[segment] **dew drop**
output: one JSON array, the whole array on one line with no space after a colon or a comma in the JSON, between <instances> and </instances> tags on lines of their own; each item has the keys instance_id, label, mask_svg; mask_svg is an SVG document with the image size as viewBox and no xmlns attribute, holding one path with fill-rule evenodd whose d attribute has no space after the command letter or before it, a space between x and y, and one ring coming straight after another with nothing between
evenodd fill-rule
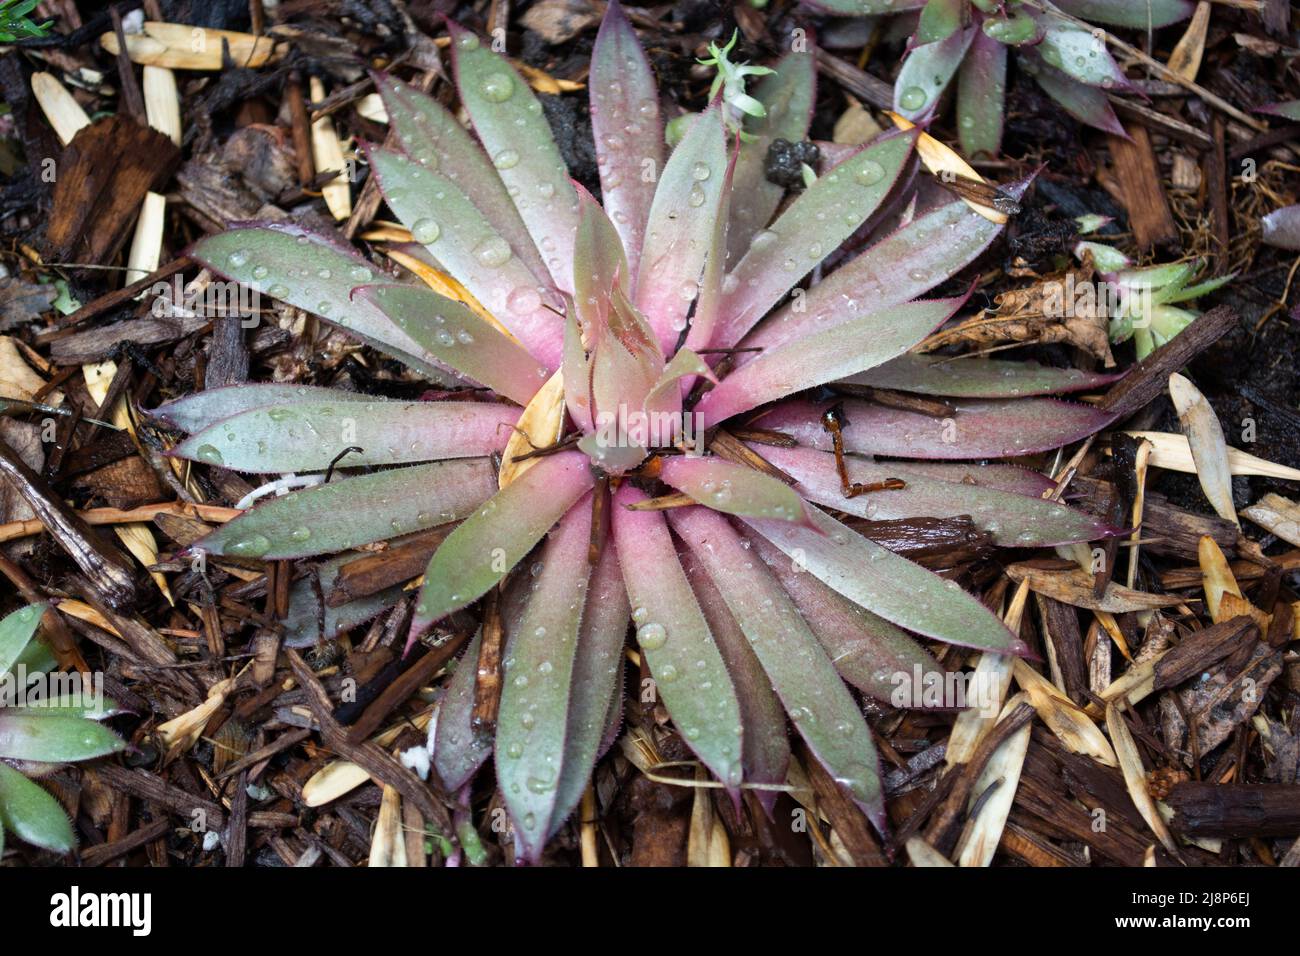
<instances>
[{"instance_id":1,"label":"dew drop","mask_svg":"<svg viewBox=\"0 0 1300 956\"><path fill-rule=\"evenodd\" d=\"M431 243L437 240L441 232L439 224L431 218L421 218L414 223L411 230L414 239L423 244Z\"/></svg>"},{"instance_id":2,"label":"dew drop","mask_svg":"<svg viewBox=\"0 0 1300 956\"><path fill-rule=\"evenodd\" d=\"M652 622L640 625L635 633L639 645L648 650L655 650L665 645L667 638L667 632L664 626L658 623Z\"/></svg>"},{"instance_id":3,"label":"dew drop","mask_svg":"<svg viewBox=\"0 0 1300 956\"><path fill-rule=\"evenodd\" d=\"M518 165L520 158L519 153L513 149L505 149L498 152L493 158L494 165L499 169L510 169Z\"/></svg>"},{"instance_id":4,"label":"dew drop","mask_svg":"<svg viewBox=\"0 0 1300 956\"><path fill-rule=\"evenodd\" d=\"M883 166L876 160L866 159L854 175L854 181L863 186L871 186L880 182L885 177L885 171Z\"/></svg>"},{"instance_id":5,"label":"dew drop","mask_svg":"<svg viewBox=\"0 0 1300 956\"><path fill-rule=\"evenodd\" d=\"M925 92L920 87L912 86L904 90L900 96L899 103L902 108L908 110L916 110L921 108L926 102L928 98Z\"/></svg>"},{"instance_id":6,"label":"dew drop","mask_svg":"<svg viewBox=\"0 0 1300 956\"><path fill-rule=\"evenodd\" d=\"M513 79L506 73L497 72L489 75L483 80L481 87L482 95L491 102L501 103L509 99L513 93L514 83Z\"/></svg>"},{"instance_id":7,"label":"dew drop","mask_svg":"<svg viewBox=\"0 0 1300 956\"><path fill-rule=\"evenodd\" d=\"M512 257L511 249L505 240L498 236L489 238L478 244L474 250L474 255L478 262L484 266L491 268L496 268L506 263Z\"/></svg>"}]
</instances>

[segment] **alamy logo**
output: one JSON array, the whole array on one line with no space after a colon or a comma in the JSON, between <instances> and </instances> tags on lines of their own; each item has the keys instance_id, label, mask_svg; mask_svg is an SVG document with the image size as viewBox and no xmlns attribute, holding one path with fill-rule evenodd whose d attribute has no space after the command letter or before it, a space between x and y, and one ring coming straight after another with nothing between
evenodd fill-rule
<instances>
[{"instance_id":1,"label":"alamy logo","mask_svg":"<svg viewBox=\"0 0 1300 956\"><path fill-rule=\"evenodd\" d=\"M50 925L57 928L76 928L123 927L130 928L136 937L148 936L151 932L152 899L150 893L82 893L75 884L68 893L58 893L51 897Z\"/></svg>"},{"instance_id":2,"label":"alamy logo","mask_svg":"<svg viewBox=\"0 0 1300 956\"><path fill-rule=\"evenodd\" d=\"M102 673L84 674L77 672L29 672L24 664L20 664L0 677L0 707L16 707L75 706L98 712L104 709L104 678Z\"/></svg>"}]
</instances>

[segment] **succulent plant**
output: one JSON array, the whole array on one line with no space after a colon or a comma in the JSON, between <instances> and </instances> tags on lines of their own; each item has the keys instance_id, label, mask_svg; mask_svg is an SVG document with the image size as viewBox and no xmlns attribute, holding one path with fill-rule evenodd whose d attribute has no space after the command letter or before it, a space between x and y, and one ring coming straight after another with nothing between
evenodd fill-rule
<instances>
[{"instance_id":1,"label":"succulent plant","mask_svg":"<svg viewBox=\"0 0 1300 956\"><path fill-rule=\"evenodd\" d=\"M428 562L409 631L412 642L452 614L494 594L507 636L504 680L494 738L472 725L475 667L461 664L447 686L433 737L433 766L449 791L463 787L491 755L522 856L535 860L578 803L596 758L614 739L622 710L621 666L630 623L656 692L688 747L733 796L751 786L769 811L790 759L785 714L813 753L882 831L886 823L871 731L849 687L887 702L900 674L939 666L913 635L998 653L1023 654L1028 648L972 593L877 544L838 519L968 515L1003 546L1078 542L1117 533L1094 517L1040 497L1050 482L1024 467L975 461L1051 450L1106 425L1104 412L1046 396L1096 387L1109 377L1009 361L945 364L907 353L962 306L963 298L918 298L971 263L1002 227L937 189L901 218L888 215L904 192L918 131L892 131L854 151L776 212L784 191L763 180L763 157L772 138L804 139L813 100L814 63L806 52L787 55L753 92L767 115L747 119L748 140L728 134L718 99L700 114L665 161L659 94L643 51L617 3L610 3L594 49L589 86L604 205L569 179L537 98L505 58L451 24L454 77L475 138L440 104L387 75L375 77L389 113L393 146L370 147L367 159L391 210L408 226L429 277L455 276L463 302L390 275L341 240L288 224L242 224L201 241L191 254L214 270L337 325L420 372L457 375L469 384L455 400L404 402L315 387L258 383L205 391L165 404L156 415L189 435L172 454L249 474L330 473L330 480L250 508L194 545L210 555L265 560L326 559L295 593L291 640L335 635L399 600L401 588L340 606L320 601L353 549L438 526L451 528ZM848 397L829 432L815 388L836 383L951 396L953 415L941 418ZM898 225L853 258L838 252L863 226ZM809 288L792 291L803 277L835 267ZM878 463L872 454L931 461Z\"/></svg>"},{"instance_id":2,"label":"succulent plant","mask_svg":"<svg viewBox=\"0 0 1300 956\"><path fill-rule=\"evenodd\" d=\"M123 750L126 745L117 735L97 722L113 715L113 705L101 697L75 691L73 687L85 687L79 681L59 682L37 693L28 685L31 678L49 675L56 663L44 645L33 640L47 605L28 605L0 619L0 853L3 849L5 830L28 843L57 852L70 852L77 843L66 813L57 801L28 777L40 777L53 771L61 764L87 760Z\"/></svg>"},{"instance_id":3,"label":"succulent plant","mask_svg":"<svg viewBox=\"0 0 1300 956\"><path fill-rule=\"evenodd\" d=\"M1075 253L1081 260L1088 255L1097 270L1115 293L1109 332L1110 339L1115 345L1133 338L1136 357L1139 361L1181 332L1201 314L1178 305L1209 294L1230 282L1236 275L1232 274L1192 282L1202 267L1202 262L1192 261L1133 268L1128 257L1112 247L1092 241L1082 241L1076 244Z\"/></svg>"},{"instance_id":4,"label":"succulent plant","mask_svg":"<svg viewBox=\"0 0 1300 956\"><path fill-rule=\"evenodd\" d=\"M1125 0L1058 0L1054 3L1035 0L816 0L815 5L837 13L880 14L920 9L918 24L894 88L895 111L918 123L933 116L945 90L955 79L959 141L968 156L999 153L1003 128L1008 49L1016 49L1019 68L1032 76L1044 92L1080 122L1117 135L1125 135L1108 101L1107 93L1129 85L1108 51L1100 32L1088 26L1088 22L1145 30L1167 26L1190 16L1194 6L1186 0L1151 0L1145 3L1130 3Z\"/></svg>"}]
</instances>

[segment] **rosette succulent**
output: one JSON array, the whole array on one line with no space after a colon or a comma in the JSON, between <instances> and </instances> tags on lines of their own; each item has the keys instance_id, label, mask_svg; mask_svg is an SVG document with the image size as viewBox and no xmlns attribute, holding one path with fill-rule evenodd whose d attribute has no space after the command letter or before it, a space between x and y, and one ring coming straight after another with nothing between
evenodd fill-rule
<instances>
[{"instance_id":1,"label":"rosette succulent","mask_svg":"<svg viewBox=\"0 0 1300 956\"><path fill-rule=\"evenodd\" d=\"M125 742L97 722L113 715L112 705L101 697L83 692L85 685L77 678L56 681L52 676L56 661L42 643L33 640L47 605L29 605L0 619L0 854L3 850L5 830L31 845L62 853L70 852L77 843L65 811L55 798L30 778L44 776L63 764L96 758L125 749Z\"/></svg>"},{"instance_id":2,"label":"rosette succulent","mask_svg":"<svg viewBox=\"0 0 1300 956\"><path fill-rule=\"evenodd\" d=\"M433 766L446 789L461 789L491 756L522 856L534 860L576 807L596 759L619 729L628 634L682 740L730 793L752 787L769 810L791 757L785 718L879 828L886 825L872 734L852 690L888 702L900 673L938 670L920 638L1013 655L1028 650L977 597L850 528L852 520L968 515L1001 546L1032 546L1084 541L1115 532L1096 518L1040 497L1051 483L1030 469L979 460L1043 452L1092 433L1108 421L1097 409L1046 396L1100 386L1108 377L1015 362L941 362L908 352L961 307L962 298L920 298L977 258L1002 227L934 186L913 204L912 156L919 131L892 131L853 151L778 210L785 193L762 177L771 139L807 136L815 71L809 53L789 54L753 90L766 115L747 119L747 139L729 134L716 99L665 157L660 94L632 27L612 2L595 43L589 85L603 202L570 180L537 98L510 63L471 33L451 24L453 75L473 136L443 106L389 76L375 77L391 118L391 145L368 149L371 174L415 241L402 259L457 300L388 273L340 239L285 224L244 224L201 241L191 254L216 271L317 315L425 374L465 385L432 401L402 402L316 387L259 383L200 392L165 405L156 414L190 435L172 454L249 474L309 473L329 480L253 507L196 543L207 554L246 559L325 559L294 591L290 642L334 636L402 598L400 586L350 603L331 592L339 570L361 547L441 526L448 530L429 561L413 609L410 640L490 594L505 628L504 678L494 735L473 726L474 657L448 683L433 736ZM942 417L844 396L827 431L822 387L945 394L952 413Z\"/></svg>"},{"instance_id":3,"label":"rosette succulent","mask_svg":"<svg viewBox=\"0 0 1300 956\"><path fill-rule=\"evenodd\" d=\"M1139 4L1118 0L954 0L817 0L815 5L838 13L881 14L920 9L917 28L909 43L909 51L894 85L894 110L918 123L934 115L945 90L955 81L958 130L962 149L968 156L998 154L1003 130L1008 50L1015 49L1019 68L1032 76L1044 92L1082 123L1123 136L1123 131L1109 103L1107 93L1128 86L1126 78L1107 51L1104 39L1088 22L1144 30L1164 27L1190 16L1194 6L1186 0L1148 0Z\"/></svg>"}]
</instances>

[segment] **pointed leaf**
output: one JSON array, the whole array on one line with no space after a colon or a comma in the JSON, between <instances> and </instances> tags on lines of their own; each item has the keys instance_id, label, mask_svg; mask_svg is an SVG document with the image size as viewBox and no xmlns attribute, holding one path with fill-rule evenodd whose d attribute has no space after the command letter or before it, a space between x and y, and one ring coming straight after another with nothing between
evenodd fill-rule
<instances>
[{"instance_id":1,"label":"pointed leaf","mask_svg":"<svg viewBox=\"0 0 1300 956\"><path fill-rule=\"evenodd\" d=\"M972 359L908 353L869 370L844 379L844 383L938 396L991 399L1049 395L1095 389L1116 381L1123 373L1100 373L1041 365L1037 363L991 359Z\"/></svg>"},{"instance_id":2,"label":"pointed leaf","mask_svg":"<svg viewBox=\"0 0 1300 956\"><path fill-rule=\"evenodd\" d=\"M977 30L958 74L958 91L956 108L960 141L963 154L972 158L984 155L991 158L998 156L1002 137L1005 105L1007 46L987 36L982 30Z\"/></svg>"},{"instance_id":3,"label":"pointed leaf","mask_svg":"<svg viewBox=\"0 0 1300 956\"><path fill-rule=\"evenodd\" d=\"M0 825L0 845L2 845L2 831L7 829L26 842L57 853L69 853L75 848L77 841L66 812L53 796L15 770L0 761Z\"/></svg>"},{"instance_id":4,"label":"pointed leaf","mask_svg":"<svg viewBox=\"0 0 1300 956\"><path fill-rule=\"evenodd\" d=\"M591 497L581 498L563 517L539 554L542 568L530 590L527 607L517 625L510 629L504 662L503 684L495 743L497 779L527 859L536 861L550 836L565 753L575 656L591 570L587 559L591 528ZM607 698L603 696L595 704L603 718Z\"/></svg>"},{"instance_id":5,"label":"pointed leaf","mask_svg":"<svg viewBox=\"0 0 1300 956\"><path fill-rule=\"evenodd\" d=\"M243 472L258 473L325 470L336 462L343 467L404 464L438 459L483 457L503 449L520 414L516 407L486 402L383 402L304 403L258 408L232 416L190 437L172 450L172 455Z\"/></svg>"},{"instance_id":6,"label":"pointed leaf","mask_svg":"<svg viewBox=\"0 0 1300 956\"><path fill-rule=\"evenodd\" d=\"M635 303L655 331L665 352L670 351L685 326L688 311L699 290L699 285L719 208L728 163L720 108L716 103L699 116L670 155L654 194L641 255Z\"/></svg>"},{"instance_id":7,"label":"pointed leaf","mask_svg":"<svg viewBox=\"0 0 1300 956\"><path fill-rule=\"evenodd\" d=\"M295 648L315 646L324 640L334 640L351 629L369 621L401 599L405 595L400 584L337 606L322 605L322 598L333 590L341 566L362 557L357 551L348 553L320 562L312 574L300 578L291 585L288 613L283 621L285 646Z\"/></svg>"},{"instance_id":8,"label":"pointed leaf","mask_svg":"<svg viewBox=\"0 0 1300 956\"><path fill-rule=\"evenodd\" d=\"M16 714L9 710L2 710L0 714L0 757L19 760L58 763L81 761L125 750L126 744L116 734L93 721L71 716Z\"/></svg>"},{"instance_id":9,"label":"pointed leaf","mask_svg":"<svg viewBox=\"0 0 1300 956\"><path fill-rule=\"evenodd\" d=\"M672 509L669 521L710 575L766 673L778 697L817 759L822 763L882 832L886 826L876 752L870 729L823 648L781 586L762 563L755 563L739 535L722 516L703 507Z\"/></svg>"},{"instance_id":10,"label":"pointed leaf","mask_svg":"<svg viewBox=\"0 0 1300 956\"><path fill-rule=\"evenodd\" d=\"M299 403L380 402L384 399L338 389L271 383L251 383L204 389L158 407L149 414L180 430L196 433L223 420L252 409L271 406L287 406Z\"/></svg>"},{"instance_id":11,"label":"pointed leaf","mask_svg":"<svg viewBox=\"0 0 1300 956\"><path fill-rule=\"evenodd\" d=\"M769 461L798 480L797 489L813 501L843 512L874 520L926 517L942 518L969 515L980 529L991 532L999 545L1010 547L1042 547L1120 535L1122 530L1059 503L974 485L967 485L914 475L907 476L904 489L878 491L852 498L843 496L834 454L801 448L763 447L762 452ZM846 456L845 465L849 480L866 484L900 476L898 469L888 462L877 463Z\"/></svg>"},{"instance_id":12,"label":"pointed leaf","mask_svg":"<svg viewBox=\"0 0 1300 956\"><path fill-rule=\"evenodd\" d=\"M500 580L523 558L571 506L592 486L593 481L587 457L570 451L539 458L535 465L498 492L448 536L430 560L411 627L412 641L438 620L478 599Z\"/></svg>"},{"instance_id":13,"label":"pointed leaf","mask_svg":"<svg viewBox=\"0 0 1300 956\"><path fill-rule=\"evenodd\" d=\"M1191 15L1194 5L1186 0L1145 0L1135 3L1130 0L1056 0L1055 5L1065 12L1091 23L1102 23L1144 30L1157 29L1180 21Z\"/></svg>"},{"instance_id":14,"label":"pointed leaf","mask_svg":"<svg viewBox=\"0 0 1300 956\"><path fill-rule=\"evenodd\" d=\"M430 290L409 286L384 285L359 287L353 297L367 300L430 354L459 372L522 405L526 405L558 364L552 367L534 358L532 354L461 303L446 298ZM538 331L539 338L544 337L547 344L538 348L545 354L558 353L558 318L551 315L548 329Z\"/></svg>"},{"instance_id":15,"label":"pointed leaf","mask_svg":"<svg viewBox=\"0 0 1300 956\"><path fill-rule=\"evenodd\" d=\"M710 771L734 793L742 780L742 725L736 693L722 657L682 569L663 515L657 511L627 511L627 505L647 499L643 493L624 483L615 496L611 512L611 522L640 650L656 683L656 690L687 744Z\"/></svg>"},{"instance_id":16,"label":"pointed leaf","mask_svg":"<svg viewBox=\"0 0 1300 956\"><path fill-rule=\"evenodd\" d=\"M775 72L762 78L754 89L755 98L765 107L765 117L746 117L746 134L754 139L742 143L738 151L734 175L734 194L744 199L731 204L726 242L730 260L737 262L749 247L753 236L768 223L785 193L784 188L766 180L765 169L768 150L775 138L797 143L806 139L811 121L816 85L815 57L809 52L792 52L783 57L775 66Z\"/></svg>"},{"instance_id":17,"label":"pointed leaf","mask_svg":"<svg viewBox=\"0 0 1300 956\"><path fill-rule=\"evenodd\" d=\"M1128 137L1115 112L1104 89L1083 84L1039 61L1033 51L1025 51L1020 61L1035 79L1043 90L1077 120L1094 128L1122 137Z\"/></svg>"},{"instance_id":18,"label":"pointed leaf","mask_svg":"<svg viewBox=\"0 0 1300 956\"><path fill-rule=\"evenodd\" d=\"M560 335L559 318L543 304L559 305L546 287L540 286L523 261L466 196L448 178L413 161L405 155L376 147L369 150L369 159L387 203L410 230L415 241L420 244L489 311L538 359L553 368L558 366Z\"/></svg>"},{"instance_id":19,"label":"pointed leaf","mask_svg":"<svg viewBox=\"0 0 1300 956\"><path fill-rule=\"evenodd\" d=\"M657 176L663 168L663 124L660 116L657 84L634 30L617 2L608 4L591 55L589 87L591 107L592 133L597 149L603 203L617 229L629 259L628 283L634 288ZM654 175L646 176L647 164Z\"/></svg>"},{"instance_id":20,"label":"pointed leaf","mask_svg":"<svg viewBox=\"0 0 1300 956\"><path fill-rule=\"evenodd\" d=\"M214 271L269 296L315 314L419 371L439 377L437 362L372 307L350 300L351 289L374 280L378 274L373 264L337 238L309 231L293 223L236 224L226 231L199 240L190 255Z\"/></svg>"},{"instance_id":21,"label":"pointed leaf","mask_svg":"<svg viewBox=\"0 0 1300 956\"><path fill-rule=\"evenodd\" d=\"M907 630L945 642L1005 653L1024 654L1029 650L990 610L960 587L874 543L815 508L810 508L816 529L769 519L742 519L825 584L862 607Z\"/></svg>"},{"instance_id":22,"label":"pointed leaf","mask_svg":"<svg viewBox=\"0 0 1300 956\"><path fill-rule=\"evenodd\" d=\"M790 758L790 751L785 714L768 678L744 634L705 568L688 548L678 553L681 563L736 689L744 730L742 756L745 783L779 785L786 781ZM770 817L778 794L775 790L758 790L755 795Z\"/></svg>"},{"instance_id":23,"label":"pointed leaf","mask_svg":"<svg viewBox=\"0 0 1300 956\"><path fill-rule=\"evenodd\" d=\"M271 499L244 513L195 543L192 550L220 555L270 560L290 559L341 551L432 527L463 517L488 500L495 489L495 477L489 460L481 458L439 462L341 479Z\"/></svg>"},{"instance_id":24,"label":"pointed leaf","mask_svg":"<svg viewBox=\"0 0 1300 956\"><path fill-rule=\"evenodd\" d=\"M894 86L894 111L917 122L932 115L941 96L958 69L978 27L972 26L956 31L945 39L912 48L903 64Z\"/></svg>"},{"instance_id":25,"label":"pointed leaf","mask_svg":"<svg viewBox=\"0 0 1300 956\"><path fill-rule=\"evenodd\" d=\"M500 176L484 152L452 114L432 97L386 74L375 74L376 87L384 101L392 130L402 151L417 162L446 176L463 195L468 196L496 233L503 237L539 282L549 282L549 273Z\"/></svg>"},{"instance_id":26,"label":"pointed leaf","mask_svg":"<svg viewBox=\"0 0 1300 956\"><path fill-rule=\"evenodd\" d=\"M43 604L34 604L19 609L0 619L0 680L9 672L35 634L47 605Z\"/></svg>"},{"instance_id":27,"label":"pointed leaf","mask_svg":"<svg viewBox=\"0 0 1300 956\"><path fill-rule=\"evenodd\" d=\"M707 507L726 513L794 521L806 520L803 502L799 495L783 482L747 466L715 457L678 456L666 458L663 462L660 479Z\"/></svg>"},{"instance_id":28,"label":"pointed leaf","mask_svg":"<svg viewBox=\"0 0 1300 956\"><path fill-rule=\"evenodd\" d=\"M577 198L563 160L537 97L505 58L480 42L477 36L449 22L456 85L477 134L505 184L524 223L540 249L555 284L564 291L572 291L572 275L568 272L577 222Z\"/></svg>"},{"instance_id":29,"label":"pointed leaf","mask_svg":"<svg viewBox=\"0 0 1300 956\"><path fill-rule=\"evenodd\" d=\"M477 663L481 641L481 630L474 637L460 658L447 686L439 707L432 751L432 763L444 788L454 793L468 783L493 752L493 736L473 725Z\"/></svg>"},{"instance_id":30,"label":"pointed leaf","mask_svg":"<svg viewBox=\"0 0 1300 956\"><path fill-rule=\"evenodd\" d=\"M896 626L864 609L828 587L752 529L747 529L747 540L784 587L843 678L868 695L884 702L893 702L901 673L912 679L918 667L923 674L938 671L940 666L917 642Z\"/></svg>"},{"instance_id":31,"label":"pointed leaf","mask_svg":"<svg viewBox=\"0 0 1300 956\"><path fill-rule=\"evenodd\" d=\"M813 269L867 220L893 188L912 153L919 130L880 137L821 176L786 208L769 229L760 231L744 256L727 277L720 313L726 317L723 337L735 342L776 304L801 277Z\"/></svg>"},{"instance_id":32,"label":"pointed leaf","mask_svg":"<svg viewBox=\"0 0 1300 956\"><path fill-rule=\"evenodd\" d=\"M893 462L897 476L906 480L911 476L925 476L948 482L971 484L1037 498L1055 487L1055 482L1044 475L1019 465L993 463L937 462Z\"/></svg>"},{"instance_id":33,"label":"pointed leaf","mask_svg":"<svg viewBox=\"0 0 1300 956\"><path fill-rule=\"evenodd\" d=\"M591 576L578 640L568 714L564 754L550 830L555 833L575 810L591 777L611 722L617 723L622 711L623 689L620 679L623 652L630 611L615 543L611 536L605 541L601 558Z\"/></svg>"},{"instance_id":34,"label":"pointed leaf","mask_svg":"<svg viewBox=\"0 0 1300 956\"><path fill-rule=\"evenodd\" d=\"M726 377L717 387L703 396L696 409L710 427L734 415L801 390L839 379L890 360L912 348L952 315L965 302L964 298L921 301L888 307L769 349Z\"/></svg>"},{"instance_id":35,"label":"pointed leaf","mask_svg":"<svg viewBox=\"0 0 1300 956\"><path fill-rule=\"evenodd\" d=\"M1087 85L1109 89L1127 87L1128 80L1110 55L1103 40L1096 38L1093 33L1050 15L1035 16L1044 29L1044 39L1034 50L1047 65L1061 71L1074 80Z\"/></svg>"},{"instance_id":36,"label":"pointed leaf","mask_svg":"<svg viewBox=\"0 0 1300 956\"><path fill-rule=\"evenodd\" d=\"M1094 407L1046 398L1015 400L965 400L954 403L955 412L949 419L852 400L843 403L845 451L863 454L932 459L970 459L1024 455L1054 449L1097 432L1113 421L1113 416ZM762 427L789 433L802 443L823 450L832 450L830 435L822 428L819 409L806 402L783 403L759 421Z\"/></svg>"},{"instance_id":37,"label":"pointed leaf","mask_svg":"<svg viewBox=\"0 0 1300 956\"><path fill-rule=\"evenodd\" d=\"M919 217L885 237L814 286L803 299L801 310L796 311L793 303L785 306L745 337L744 344L770 350L793 339L817 332L914 298L952 277L981 254L1003 228L971 210L963 200L957 200ZM1002 188L1017 199L1028 185L1028 180ZM731 346L738 343L720 340L718 345Z\"/></svg>"},{"instance_id":38,"label":"pointed leaf","mask_svg":"<svg viewBox=\"0 0 1300 956\"><path fill-rule=\"evenodd\" d=\"M1266 105L1258 108L1254 112L1277 116L1294 121L1300 122L1300 99Z\"/></svg>"}]
</instances>

